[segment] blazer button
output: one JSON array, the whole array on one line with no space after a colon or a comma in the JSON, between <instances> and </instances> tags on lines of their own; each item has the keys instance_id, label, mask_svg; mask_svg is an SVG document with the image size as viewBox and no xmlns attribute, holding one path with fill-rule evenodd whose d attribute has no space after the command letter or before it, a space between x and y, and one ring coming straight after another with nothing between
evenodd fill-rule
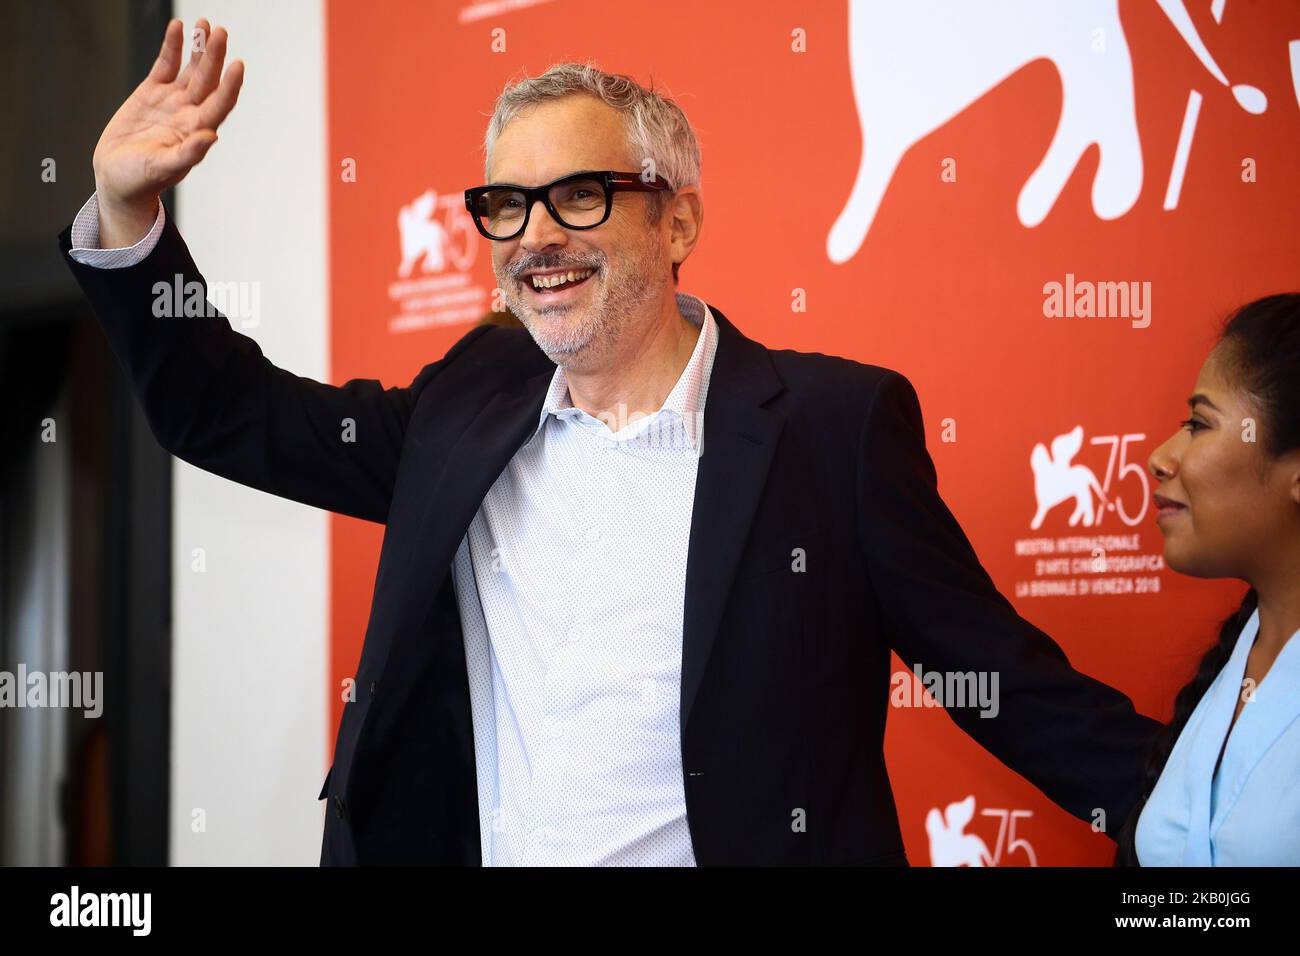
<instances>
[{"instance_id":1,"label":"blazer button","mask_svg":"<svg viewBox=\"0 0 1300 956\"><path fill-rule=\"evenodd\" d=\"M344 815L345 810L344 803L341 796L336 794L334 800L336 812L336 816L341 819Z\"/></svg>"}]
</instances>

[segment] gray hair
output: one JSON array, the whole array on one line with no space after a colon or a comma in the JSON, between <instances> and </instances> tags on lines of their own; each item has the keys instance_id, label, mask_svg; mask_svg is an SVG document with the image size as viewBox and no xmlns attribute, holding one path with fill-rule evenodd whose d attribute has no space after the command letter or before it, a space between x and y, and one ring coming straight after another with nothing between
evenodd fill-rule
<instances>
[{"instance_id":1,"label":"gray hair","mask_svg":"<svg viewBox=\"0 0 1300 956\"><path fill-rule=\"evenodd\" d=\"M682 109L671 99L640 85L628 75L606 73L591 63L566 62L554 65L539 76L509 83L497 98L484 140L485 176L489 175L494 144L507 124L527 108L574 94L586 94L597 98L621 114L624 120L629 150L633 156L652 163L654 172L664 177L673 191L689 185L700 187L701 152L693 130ZM646 205L648 222L658 222L671 199L671 192L650 193ZM677 279L679 264L673 263L673 277Z\"/></svg>"}]
</instances>

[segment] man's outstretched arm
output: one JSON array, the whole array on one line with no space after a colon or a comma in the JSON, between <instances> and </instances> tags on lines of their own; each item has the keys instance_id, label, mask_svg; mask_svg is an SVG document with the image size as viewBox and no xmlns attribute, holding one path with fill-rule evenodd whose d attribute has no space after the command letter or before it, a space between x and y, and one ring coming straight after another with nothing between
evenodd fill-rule
<instances>
[{"instance_id":1,"label":"man's outstretched arm","mask_svg":"<svg viewBox=\"0 0 1300 956\"><path fill-rule=\"evenodd\" d=\"M863 426L859 450L859 535L874 589L887 620L892 646L909 667L921 666L925 671L998 674L997 716L983 717L978 707L949 707L949 714L972 738L1077 818L1093 823L1098 809L1105 812L1104 829L1114 837L1137 800L1148 744L1160 724L1136 712L1128 696L1073 669L1059 644L1021 617L996 589L954 516L938 494L935 467L926 449L919 401L908 379L892 371L879 383Z\"/></svg>"},{"instance_id":2,"label":"man's outstretched arm","mask_svg":"<svg viewBox=\"0 0 1300 956\"><path fill-rule=\"evenodd\" d=\"M280 369L264 356L256 341L235 331L223 315L206 307L206 283L169 218L153 251L137 264L123 268L98 268L76 262L71 256L71 227L59 236L65 259L92 304L116 356L128 376L157 440L167 451L196 466L251 487L320 508L378 522L386 520L407 423L424 386L489 328L480 326L464 336L441 360L425 366L410 386L385 388L376 380L356 379L334 387ZM204 304L200 315L184 315L185 301ZM192 299L174 294L177 288L202 290ZM155 304L162 302L168 315L155 315Z\"/></svg>"},{"instance_id":3,"label":"man's outstretched arm","mask_svg":"<svg viewBox=\"0 0 1300 956\"><path fill-rule=\"evenodd\" d=\"M235 105L243 75L242 63L235 61L222 73L227 37L218 27L181 72L182 25L173 19L151 72L109 122L94 153L96 193L59 240L65 259L89 299L161 445L185 461L240 483L317 507L380 522L386 519L407 422L423 387L486 328L471 331L440 361L425 367L409 388L386 388L374 380L353 380L337 388L295 375L271 364L254 340L233 330L225 317L207 307L207 285L159 200L160 193L180 181L216 141L216 129ZM210 27L201 19L196 26L206 36Z\"/></svg>"}]
</instances>

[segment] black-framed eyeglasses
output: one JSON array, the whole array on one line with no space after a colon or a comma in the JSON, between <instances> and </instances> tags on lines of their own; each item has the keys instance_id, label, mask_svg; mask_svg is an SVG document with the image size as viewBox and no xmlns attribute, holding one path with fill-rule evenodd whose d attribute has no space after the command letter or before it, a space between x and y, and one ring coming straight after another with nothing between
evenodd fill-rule
<instances>
[{"instance_id":1,"label":"black-framed eyeglasses","mask_svg":"<svg viewBox=\"0 0 1300 956\"><path fill-rule=\"evenodd\" d=\"M563 227L579 230L591 229L604 223L610 215L614 193L620 191L649 192L672 189L671 185L661 175L647 181L640 173L609 171L581 171L537 187L527 187L505 183L475 187L465 190L465 202L479 232L488 239L498 241L513 239L525 231L533 205L540 199L553 218Z\"/></svg>"}]
</instances>

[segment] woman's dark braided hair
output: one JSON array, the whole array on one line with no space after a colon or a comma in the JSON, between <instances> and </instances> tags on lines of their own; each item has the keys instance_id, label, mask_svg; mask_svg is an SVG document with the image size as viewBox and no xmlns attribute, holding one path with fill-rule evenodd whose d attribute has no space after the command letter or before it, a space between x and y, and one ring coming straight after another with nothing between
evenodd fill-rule
<instances>
[{"instance_id":1,"label":"woman's dark braided hair","mask_svg":"<svg viewBox=\"0 0 1300 956\"><path fill-rule=\"evenodd\" d=\"M1261 420L1259 430L1262 449L1269 458L1300 448L1300 293L1271 295L1243 305L1227 319L1219 336L1235 382L1255 401ZM1136 824L1175 744L1197 704L1231 656L1237 637L1257 608L1259 599L1253 588L1246 592L1238 609L1222 621L1217 640L1203 656L1192 679L1177 694L1170 723L1156 736L1147 760L1140 797L1117 837L1116 866L1139 866L1135 846Z\"/></svg>"}]
</instances>

